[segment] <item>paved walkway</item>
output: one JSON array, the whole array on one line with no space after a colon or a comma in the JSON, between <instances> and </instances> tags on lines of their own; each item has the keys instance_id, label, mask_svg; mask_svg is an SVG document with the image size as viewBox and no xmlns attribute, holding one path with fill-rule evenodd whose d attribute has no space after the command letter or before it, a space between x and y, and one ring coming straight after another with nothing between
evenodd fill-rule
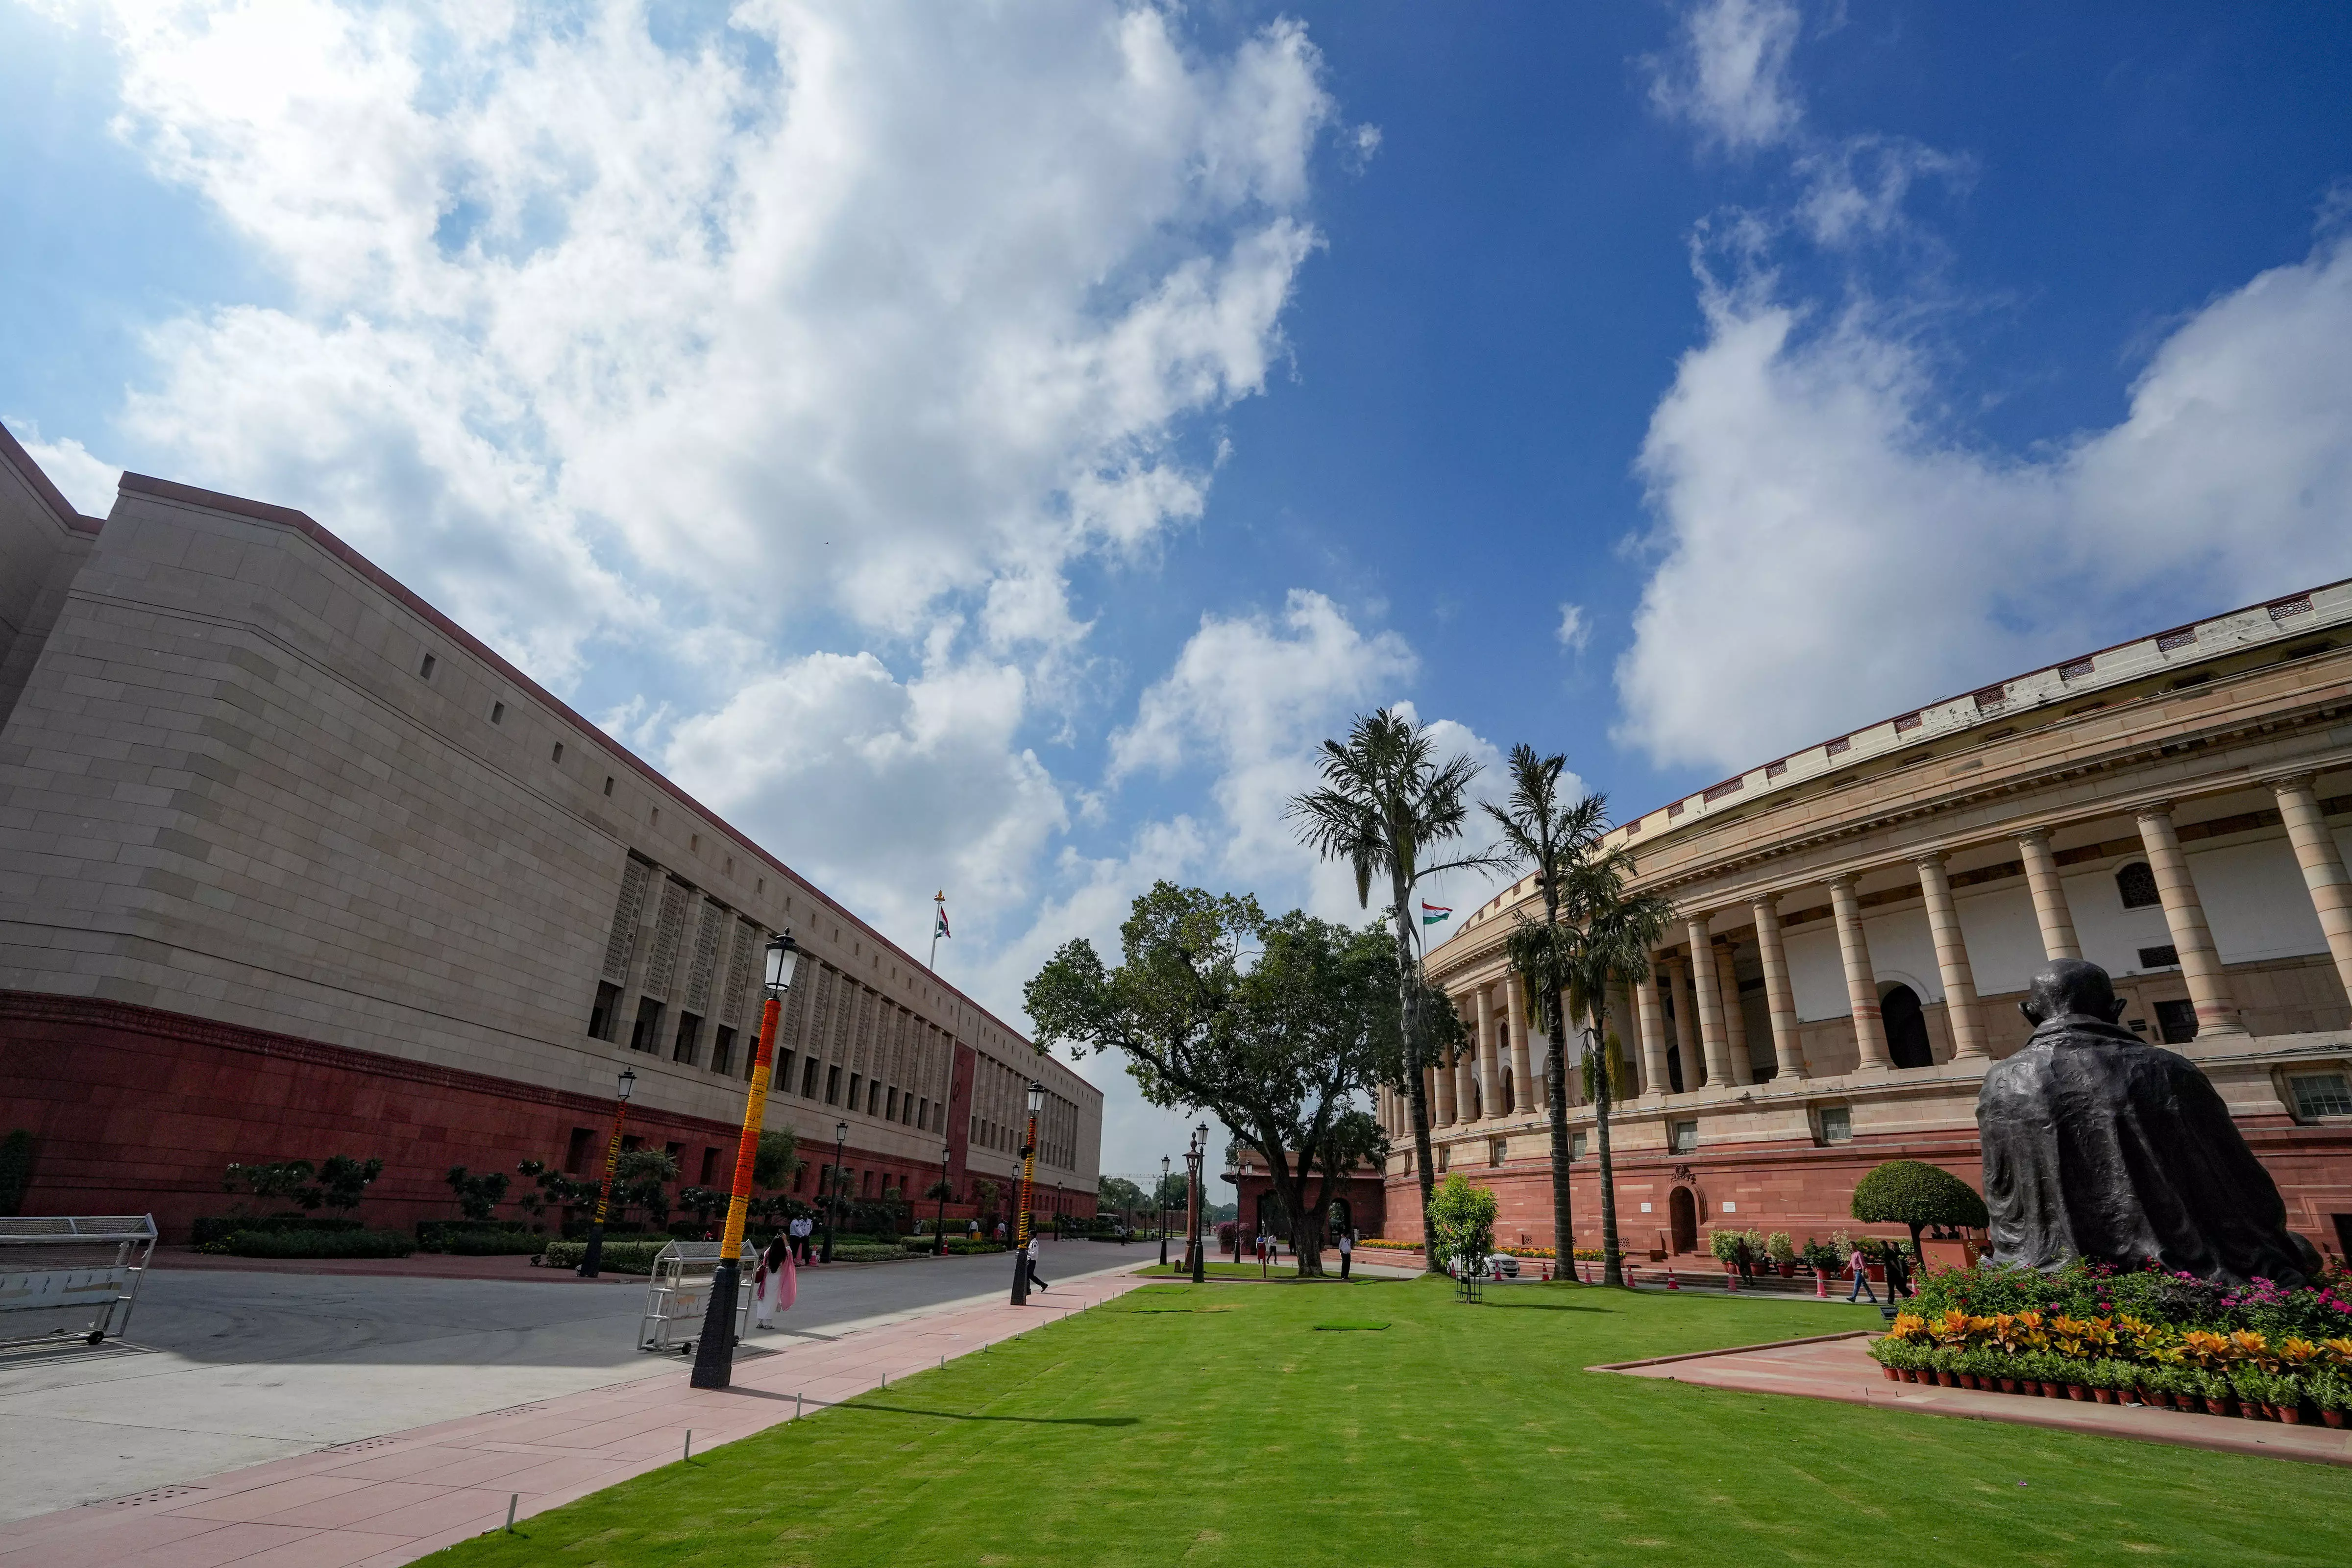
<instances>
[{"instance_id":1,"label":"paved walkway","mask_svg":"<svg viewBox=\"0 0 2352 1568\"><path fill-rule=\"evenodd\" d=\"M511 1497L520 1520L680 1458L690 1429L697 1452L753 1433L1099 1303L1144 1282L1123 1271L1071 1279L1015 1310L998 1300L947 1307L832 1339L813 1339L739 1357L733 1388L719 1393L691 1390L687 1369L365 1440L0 1526L0 1568L392 1568L503 1524Z\"/></svg>"},{"instance_id":2,"label":"paved walkway","mask_svg":"<svg viewBox=\"0 0 2352 1568\"><path fill-rule=\"evenodd\" d=\"M2317 1424L2296 1426L2133 1405L2115 1406L1889 1381L1867 1352L1868 1335L1857 1333L1593 1368L1718 1388L1805 1396L1883 1408L2021 1424L2259 1456L2352 1466L2352 1429L2332 1429Z\"/></svg>"}]
</instances>

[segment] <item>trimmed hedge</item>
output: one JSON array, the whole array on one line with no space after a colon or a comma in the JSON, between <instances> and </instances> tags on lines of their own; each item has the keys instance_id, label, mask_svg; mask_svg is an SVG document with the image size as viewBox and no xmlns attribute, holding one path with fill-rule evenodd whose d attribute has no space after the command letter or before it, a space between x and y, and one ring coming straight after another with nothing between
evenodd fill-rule
<instances>
[{"instance_id":1,"label":"trimmed hedge","mask_svg":"<svg viewBox=\"0 0 2352 1568\"><path fill-rule=\"evenodd\" d=\"M408 1237L394 1231L301 1229L288 1228L279 1230L239 1231L206 1248L217 1254L259 1258L398 1258L409 1257L415 1247Z\"/></svg>"},{"instance_id":2,"label":"trimmed hedge","mask_svg":"<svg viewBox=\"0 0 2352 1568\"><path fill-rule=\"evenodd\" d=\"M605 1240L600 1258L600 1272L651 1275L658 1253L668 1245L669 1238ZM585 1241L552 1241L546 1244L541 1257L544 1266L576 1268L585 1258Z\"/></svg>"},{"instance_id":3,"label":"trimmed hedge","mask_svg":"<svg viewBox=\"0 0 2352 1568\"><path fill-rule=\"evenodd\" d=\"M898 1245L882 1246L866 1243L845 1245L837 1240L832 1251L835 1262L871 1262L900 1259L912 1255Z\"/></svg>"},{"instance_id":4,"label":"trimmed hedge","mask_svg":"<svg viewBox=\"0 0 2352 1568\"><path fill-rule=\"evenodd\" d=\"M421 1249L431 1253L467 1257L531 1256L539 1254L547 1244L545 1238L522 1230L508 1229L480 1233L444 1235L436 1244Z\"/></svg>"},{"instance_id":5,"label":"trimmed hedge","mask_svg":"<svg viewBox=\"0 0 2352 1568\"><path fill-rule=\"evenodd\" d=\"M507 1236L518 1234L535 1241L536 1234L528 1224L520 1220L436 1219L417 1221L415 1229L419 1249L426 1251L450 1250L445 1244L451 1238L462 1236Z\"/></svg>"},{"instance_id":6,"label":"trimmed hedge","mask_svg":"<svg viewBox=\"0 0 2352 1568\"><path fill-rule=\"evenodd\" d=\"M199 1217L192 1223L191 1244L200 1247L220 1243L237 1234L291 1232L333 1233L364 1231L365 1222L351 1217L320 1215L297 1210L265 1216L240 1215Z\"/></svg>"}]
</instances>

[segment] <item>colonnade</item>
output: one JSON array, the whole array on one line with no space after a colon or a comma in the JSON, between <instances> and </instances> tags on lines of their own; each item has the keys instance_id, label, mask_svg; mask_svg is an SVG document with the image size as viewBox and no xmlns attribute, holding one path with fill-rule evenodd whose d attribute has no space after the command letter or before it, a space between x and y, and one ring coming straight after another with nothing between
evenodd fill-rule
<instances>
[{"instance_id":1,"label":"colonnade","mask_svg":"<svg viewBox=\"0 0 2352 1568\"><path fill-rule=\"evenodd\" d=\"M1612 1017L1622 1020L1628 989L1638 1038L1639 1095L1655 1100L1673 1092L1661 983L1672 991L1684 1092L1755 1081L1734 963L1746 928L1732 935L1716 933L1723 910L1685 910L1676 948L1659 952L1650 981L1612 989ZM1519 981L1511 975L1481 984L1470 996L1476 1046L1450 1066L1430 1069L1426 1082L1433 1126L1446 1127L1526 1114L1538 1104ZM2132 812L2202 1037L2219 1038L2247 1034L2173 823L2173 803L2157 801ZM2311 773L2272 781L2282 819L2339 977L2352 994L2352 879L2324 818ZM1926 910L1944 995L1955 1062L1989 1060L1989 1038L1947 866L1951 849L1938 847L1909 858ZM1858 1073L1885 1073L1893 1068L1857 888L1864 870L1849 870L1826 879L1854 1030ZM1807 883L1755 893L1747 903L1763 979L1776 1079L1808 1079L1780 920L1781 902ZM2082 957L2046 826L2028 826L2013 832L2046 959ZM1409 1127L1400 1094L1385 1090L1381 1108L1397 1131ZM1500 1104L1499 1086L1508 1081L1510 1104Z\"/></svg>"}]
</instances>

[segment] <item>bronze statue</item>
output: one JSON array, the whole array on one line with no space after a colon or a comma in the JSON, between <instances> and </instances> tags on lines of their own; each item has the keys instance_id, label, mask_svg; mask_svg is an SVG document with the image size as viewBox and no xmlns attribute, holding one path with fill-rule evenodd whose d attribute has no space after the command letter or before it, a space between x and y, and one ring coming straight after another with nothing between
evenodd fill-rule
<instances>
[{"instance_id":1,"label":"bronze statue","mask_svg":"<svg viewBox=\"0 0 2352 1568\"><path fill-rule=\"evenodd\" d=\"M2079 960L2055 960L2034 974L2021 1009L2035 1028L2026 1047L1988 1072L1978 1106L1992 1262L2053 1269L2074 1257L2134 1270L2155 1259L2164 1269L2235 1284L2261 1277L2290 1289L2305 1284L2308 1245L2288 1231L2279 1189L2238 1131L2222 1100L2197 1065L2116 1025L2123 1008L2104 969Z\"/></svg>"}]
</instances>

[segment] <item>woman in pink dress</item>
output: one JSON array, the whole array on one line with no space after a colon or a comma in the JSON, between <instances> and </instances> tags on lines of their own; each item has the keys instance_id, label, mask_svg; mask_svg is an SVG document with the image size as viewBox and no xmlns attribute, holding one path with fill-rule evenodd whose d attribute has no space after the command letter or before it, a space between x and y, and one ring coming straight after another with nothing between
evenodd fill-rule
<instances>
[{"instance_id":1,"label":"woman in pink dress","mask_svg":"<svg viewBox=\"0 0 2352 1568\"><path fill-rule=\"evenodd\" d=\"M796 1269L790 1243L781 1232L771 1242L755 1267L753 1303L754 1326L760 1329L773 1329L776 1313L791 1309L796 1297Z\"/></svg>"}]
</instances>

